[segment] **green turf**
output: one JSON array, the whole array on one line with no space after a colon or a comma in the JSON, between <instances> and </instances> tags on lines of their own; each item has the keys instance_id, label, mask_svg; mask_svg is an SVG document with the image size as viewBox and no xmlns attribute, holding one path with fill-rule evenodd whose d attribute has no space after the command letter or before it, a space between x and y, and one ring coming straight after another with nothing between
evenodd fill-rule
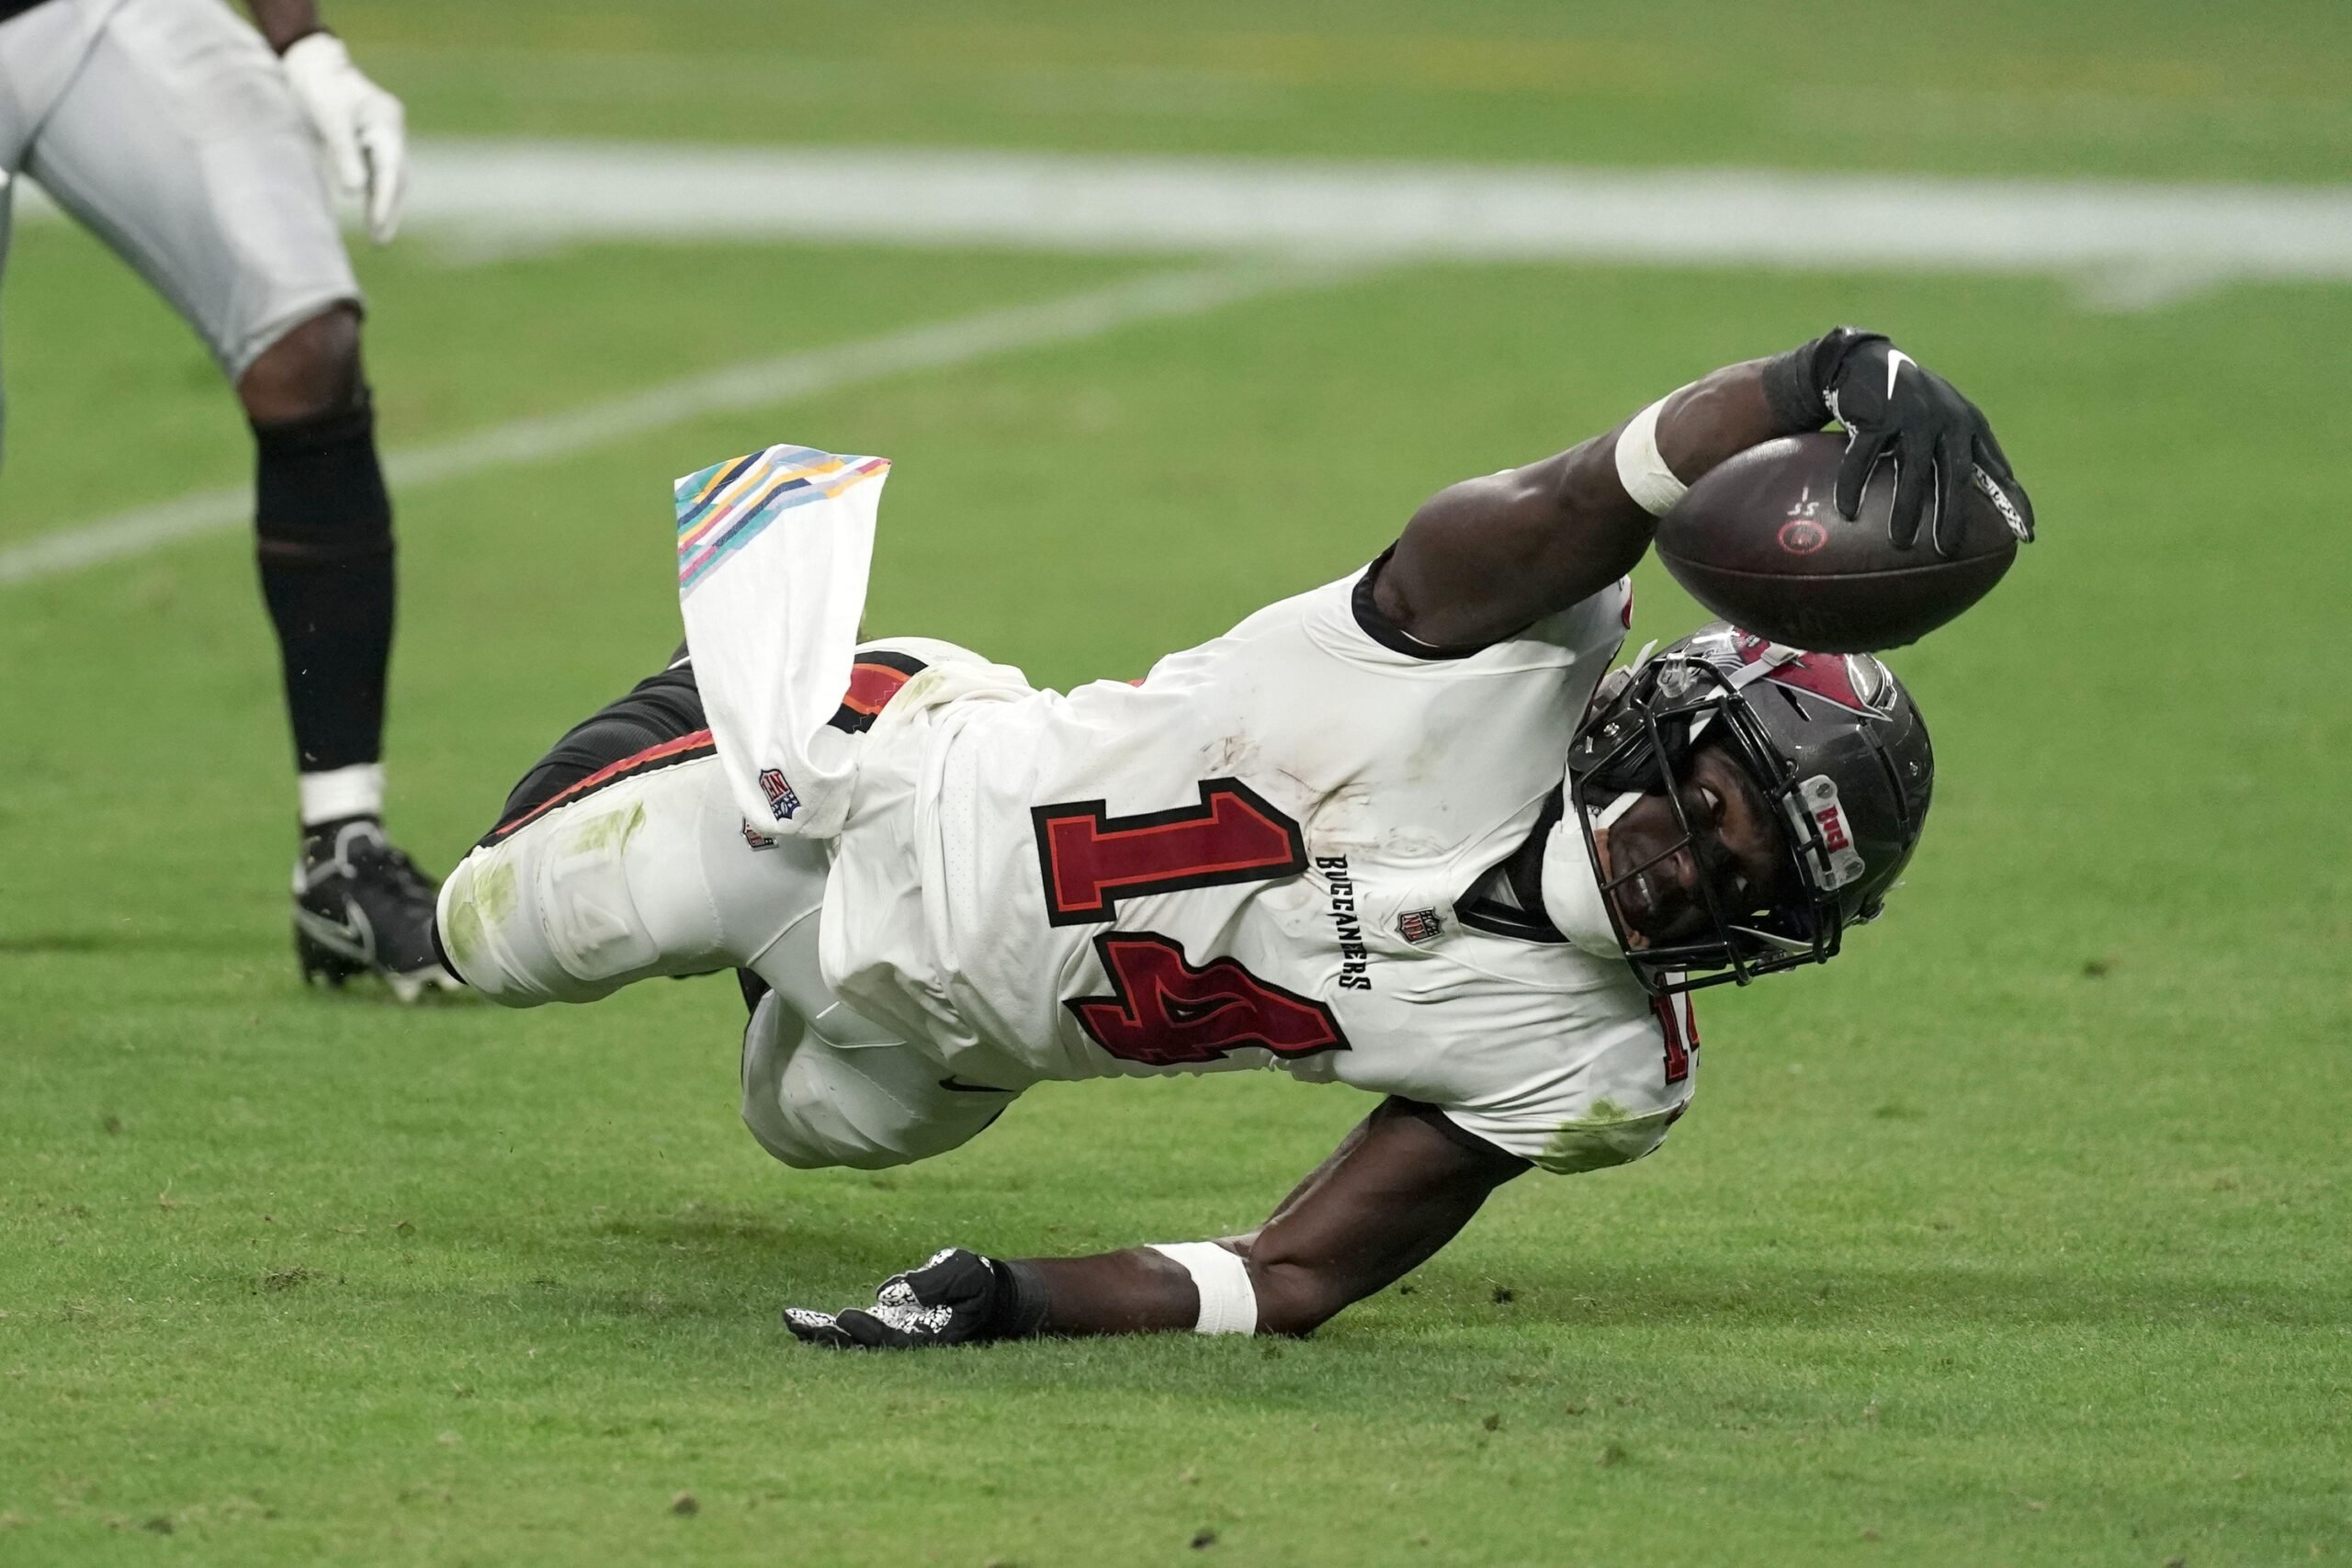
<instances>
[{"instance_id":1,"label":"green turf","mask_svg":"<svg viewBox=\"0 0 2352 1568\"><path fill-rule=\"evenodd\" d=\"M745 360L863 338L921 320L1057 295L1136 269L1099 261L995 254L944 257L904 253L804 254L784 267L772 249L718 246L564 250L487 262L466 260L428 240L360 255L379 329L367 344L379 419L389 443L418 446L521 417L548 414ZM6 293L6 468L0 470L0 545L122 507L248 479L252 458L238 411L202 343L138 279L82 231L60 222L19 226ZM697 467L700 446L676 448L675 467Z\"/></svg>"},{"instance_id":2,"label":"green turf","mask_svg":"<svg viewBox=\"0 0 2352 1568\"><path fill-rule=\"evenodd\" d=\"M403 636L395 673L394 827L445 868L553 734L647 668L674 637L662 487L674 473L775 438L893 456L871 624L959 638L1053 683L1120 673L1364 558L1435 485L1564 444L1705 367L1851 318L1883 324L1986 404L2042 508L2047 536L1981 611L1895 660L1931 718L1942 764L1935 824L1891 916L1830 970L1702 999L1703 1093L1660 1156L1625 1172L1521 1180L1430 1266L1299 1345L1163 1338L861 1360L802 1351L775 1322L786 1301L835 1304L941 1243L1062 1252L1248 1225L1368 1103L1272 1078L1046 1088L963 1152L885 1176L786 1172L734 1122L735 999L724 984L661 985L588 1010L396 1010L297 990L283 931L289 783L272 652L243 543L230 536L0 592L0 669L8 671L0 872L0 1562L1057 1563L2281 1564L2352 1555L2352 1202L2344 1152L2352 856L2339 774L2352 727L2332 671L2352 565L2339 479L2352 423L2327 347L2352 338L2352 290L2235 288L2134 317L2087 313L2055 282L1453 266L1396 272L622 441L587 455L402 494ZM1089 286L1146 264L748 247L596 248L455 266L406 248L363 258L387 434L407 446L734 361ZM85 240L26 229L8 269L9 468L0 475L0 542L242 474L243 438L201 352ZM2182 39L2131 33L2117 57L2202 51L2252 84L2307 67L2242 19L2180 12ZM628 13L534 14L571 56L628 36ZM1638 636L1673 636L1695 611L1645 568ZM421 53L438 6L347 9ZM687 129L735 136L814 130L789 104L768 131L722 105ZM718 7L678 7L682 55L723 46ZM562 129L634 130L628 104L584 105ZM946 105L939 135L1017 131ZM494 51L538 47L520 22L491 20Z\"/></svg>"},{"instance_id":3,"label":"green turf","mask_svg":"<svg viewBox=\"0 0 2352 1568\"><path fill-rule=\"evenodd\" d=\"M932 0L889 6L803 0L751 7L737 0L602 0L485 6L469 0L344 0L334 11L362 59L405 95L418 121L445 131L849 142L963 142L1082 149L1464 157L1518 163L1686 164L2242 179L2339 180L2352 154L2352 8L2332 0L2216 6L2197 0L1917 0L1898 7L1838 11L1797 0L1194 0L1149 6L1026 0L979 6Z\"/></svg>"},{"instance_id":4,"label":"green turf","mask_svg":"<svg viewBox=\"0 0 2352 1568\"><path fill-rule=\"evenodd\" d=\"M53 1562L122 1551L114 1529L169 1521L175 1552L218 1561L576 1560L583 1551L820 1562L1176 1560L1198 1529L1246 1562L1499 1561L1752 1562L2279 1562L2345 1543L2344 948L2346 846L2325 763L2348 739L2323 669L2348 550L2325 489L2346 416L2298 429L2236 416L2261 398L2325 409L2325 373L2298 345L2352 327L2342 292L2243 289L2147 318L2086 317L2048 287L1496 269L1417 271L631 442L569 463L405 498L406 617L394 738L398 824L445 864L550 733L641 669L671 633L658 487L674 469L775 436L857 445L897 457L873 622L963 637L1055 682L1118 671L1364 556L1425 489L1580 432L1699 367L1840 313L1890 323L1997 411L2050 534L1978 615L1899 660L1935 721L1945 766L1938 820L1894 917L1835 970L1707 1002L1706 1092L1662 1156L1623 1174L1523 1181L1412 1283L1289 1348L1168 1339L884 1361L831 1361L784 1342L772 1314L786 1299L834 1300L940 1242L1075 1249L1245 1224L1362 1107L1281 1081L1095 1086L1041 1092L967 1152L887 1177L785 1173L731 1125L734 1001L719 985L657 987L586 1011L403 1013L296 992L281 944L285 772L267 646L241 549L222 541L12 592L1 627L20 738L0 831L9 1050L0 1319L0 1551ZM771 252L768 277L819 310L927 313L973 282L967 264ZM667 258L605 253L511 265L567 297L593 298ZM448 278L384 270L376 284L387 325L432 310ZM486 338L415 375L517 382ZM1644 630L1671 634L1691 612L1650 577ZM17 284L70 304L79 280L28 268ZM157 389L159 412L197 418L198 387Z\"/></svg>"}]
</instances>

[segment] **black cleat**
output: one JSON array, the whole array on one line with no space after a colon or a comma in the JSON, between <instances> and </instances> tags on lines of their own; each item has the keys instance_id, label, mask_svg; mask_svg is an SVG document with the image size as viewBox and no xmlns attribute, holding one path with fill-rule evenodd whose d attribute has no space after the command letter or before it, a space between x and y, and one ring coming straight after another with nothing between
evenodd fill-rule
<instances>
[{"instance_id":1,"label":"black cleat","mask_svg":"<svg viewBox=\"0 0 2352 1568\"><path fill-rule=\"evenodd\" d=\"M458 992L462 985L439 961L431 935L437 886L389 841L376 818L357 818L309 829L292 883L294 941L305 981L339 987L353 976L379 975L401 1003L414 1003L432 988Z\"/></svg>"}]
</instances>

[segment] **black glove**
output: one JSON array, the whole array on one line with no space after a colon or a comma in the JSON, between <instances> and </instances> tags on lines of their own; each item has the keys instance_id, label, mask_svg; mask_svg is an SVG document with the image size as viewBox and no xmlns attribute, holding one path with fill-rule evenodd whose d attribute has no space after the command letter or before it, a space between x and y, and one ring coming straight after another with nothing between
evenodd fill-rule
<instances>
[{"instance_id":1,"label":"black glove","mask_svg":"<svg viewBox=\"0 0 2352 1568\"><path fill-rule=\"evenodd\" d=\"M1848 444L1836 487L1835 504L1841 517L1855 517L1865 485L1881 459L1893 457L1897 484L1889 518L1890 541L1899 548L1911 548L1932 495L1931 539L1939 555L1950 556L1962 541L1964 490L1972 484L1988 499L2021 542L2033 538L2033 510L1981 411L1943 378L1921 367L1880 334L1842 326L1770 363L1764 386L1777 415L1797 429L1817 429L1834 415L1848 430Z\"/></svg>"},{"instance_id":2,"label":"black glove","mask_svg":"<svg viewBox=\"0 0 2352 1568\"><path fill-rule=\"evenodd\" d=\"M1046 1294L1034 1270L1023 1266L996 1261L960 1247L940 1250L920 1268L889 1276L877 1291L873 1309L846 1309L838 1314L796 1307L784 1309L785 1324L798 1339L836 1348L915 1348L1026 1337L1042 1331L1046 1314Z\"/></svg>"}]
</instances>

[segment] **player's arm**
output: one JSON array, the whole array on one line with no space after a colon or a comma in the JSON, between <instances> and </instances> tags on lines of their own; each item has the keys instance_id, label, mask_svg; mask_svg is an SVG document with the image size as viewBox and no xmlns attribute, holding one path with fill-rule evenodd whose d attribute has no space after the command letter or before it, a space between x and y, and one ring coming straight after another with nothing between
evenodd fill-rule
<instances>
[{"instance_id":1,"label":"player's arm","mask_svg":"<svg viewBox=\"0 0 2352 1568\"><path fill-rule=\"evenodd\" d=\"M364 197L370 236L379 244L390 242L397 230L406 179L404 112L399 99L377 85L354 65L341 39L323 27L316 0L245 0L260 32L282 62L289 86L325 152L337 184L348 193Z\"/></svg>"},{"instance_id":2,"label":"player's arm","mask_svg":"<svg viewBox=\"0 0 2352 1568\"><path fill-rule=\"evenodd\" d=\"M1133 1248L1085 1257L996 1261L956 1248L885 1283L873 1308L832 1314L790 1309L786 1321L799 1337L842 1348L904 1348L1033 1336L1188 1331L1306 1334L1351 1303L1384 1288L1433 1255L1469 1221L1494 1188L1528 1168L1525 1162L1465 1135L1431 1107L1392 1097L1351 1132L1333 1155L1293 1191L1257 1232L1219 1242Z\"/></svg>"},{"instance_id":3,"label":"player's arm","mask_svg":"<svg viewBox=\"0 0 2352 1568\"><path fill-rule=\"evenodd\" d=\"M1958 518L1973 465L2004 486L2030 521L2030 506L1981 412L1946 381L1921 367L1879 334L1842 327L1788 354L1719 368L1601 434L1542 461L1453 485L1426 502L1411 519L1374 584L1374 604L1387 620L1415 640L1441 649L1477 646L1505 637L1599 592L1629 571L1648 547L1657 514L1712 468L1750 446L1843 419L1849 439L1835 497L1840 514L1852 517L1870 473L1882 459L1897 463L1898 483L1889 526L1898 546L1910 547L1925 516Z\"/></svg>"},{"instance_id":4,"label":"player's arm","mask_svg":"<svg viewBox=\"0 0 2352 1568\"><path fill-rule=\"evenodd\" d=\"M316 0L245 0L258 28L274 51L282 55L289 46L302 38L322 29Z\"/></svg>"}]
</instances>

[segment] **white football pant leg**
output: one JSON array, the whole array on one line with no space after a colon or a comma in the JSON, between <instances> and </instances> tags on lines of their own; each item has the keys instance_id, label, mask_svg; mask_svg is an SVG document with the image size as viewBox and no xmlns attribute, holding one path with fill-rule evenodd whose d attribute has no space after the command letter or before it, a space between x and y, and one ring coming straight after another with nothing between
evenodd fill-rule
<instances>
[{"instance_id":1,"label":"white football pant leg","mask_svg":"<svg viewBox=\"0 0 2352 1568\"><path fill-rule=\"evenodd\" d=\"M963 1084L917 1048L888 1040L855 1043L854 1034L879 1031L836 1002L814 1022L776 992L763 998L746 1030L742 1064L743 1120L756 1139L775 1158L798 1168L848 1167L873 1170L911 1163L958 1148L993 1122L1019 1092ZM836 1038L820 1031L820 1024L830 1024Z\"/></svg>"},{"instance_id":2,"label":"white football pant leg","mask_svg":"<svg viewBox=\"0 0 2352 1568\"><path fill-rule=\"evenodd\" d=\"M460 977L489 998L512 1006L596 1000L639 979L756 966L788 930L811 919L822 902L829 859L822 845L786 840L754 848L713 757L707 756L616 782L565 802L466 857L441 888L437 917L443 943Z\"/></svg>"}]
</instances>

